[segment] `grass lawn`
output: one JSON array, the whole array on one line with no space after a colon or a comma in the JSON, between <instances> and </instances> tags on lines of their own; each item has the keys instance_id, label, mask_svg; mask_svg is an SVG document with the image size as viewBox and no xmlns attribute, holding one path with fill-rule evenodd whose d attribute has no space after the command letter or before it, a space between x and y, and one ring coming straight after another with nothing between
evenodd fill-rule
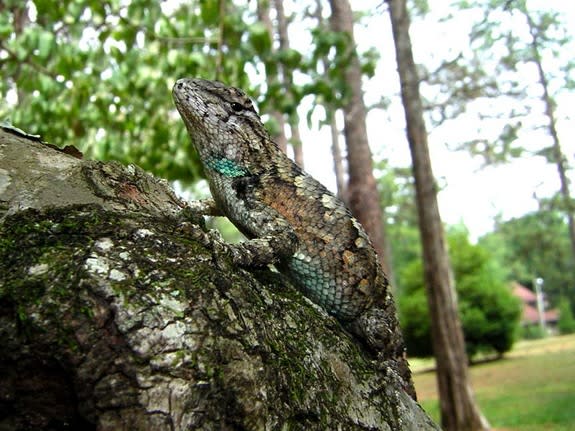
<instances>
[{"instance_id":1,"label":"grass lawn","mask_svg":"<svg viewBox=\"0 0 575 431\"><path fill-rule=\"evenodd\" d=\"M575 430L575 334L532 341L521 341L504 359L471 367L472 384L481 409L493 428L500 431L568 431ZM435 373L431 371L423 371L433 365L430 361L413 361L414 380L420 403L429 414L439 423L439 414L436 389Z\"/></svg>"}]
</instances>

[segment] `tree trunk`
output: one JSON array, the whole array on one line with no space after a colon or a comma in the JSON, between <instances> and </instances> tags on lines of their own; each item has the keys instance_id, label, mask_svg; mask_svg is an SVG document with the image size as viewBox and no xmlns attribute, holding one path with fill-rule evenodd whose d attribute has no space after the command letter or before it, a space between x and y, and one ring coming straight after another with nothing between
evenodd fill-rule
<instances>
[{"instance_id":1,"label":"tree trunk","mask_svg":"<svg viewBox=\"0 0 575 431\"><path fill-rule=\"evenodd\" d=\"M290 139L294 154L294 160L300 167L304 168L303 148L299 128L299 117L296 110L288 119L288 123L290 127L291 135ZM277 20L277 28L280 50L288 50L290 47L288 32L288 25L283 6L283 0L274 0ZM282 84L285 90L284 94L289 97L293 87L293 82L291 70L290 71L283 63L280 67Z\"/></svg>"},{"instance_id":2,"label":"tree trunk","mask_svg":"<svg viewBox=\"0 0 575 431\"><path fill-rule=\"evenodd\" d=\"M264 269L250 271L233 267L223 251L221 240L204 232L203 220L174 195L162 180L155 179L135 166L83 161L20 134L0 129L0 318L0 412L0 429L13 431L70 429L93 430L300 430L439 430L404 390L396 374L370 362L338 322L303 297L277 273Z\"/></svg>"},{"instance_id":3,"label":"tree trunk","mask_svg":"<svg viewBox=\"0 0 575 431\"><path fill-rule=\"evenodd\" d=\"M385 254L382 213L380 201L375 179L373 175L372 156L367 137L366 120L366 108L363 101L361 68L355 50L355 44L353 32L353 14L348 0L330 0L331 10L330 24L333 31L342 32L349 34L349 48L352 52L351 59L345 73L345 78L348 91L348 101L344 107L344 131L347 149L348 172L349 178L347 192L350 209L367 231L382 262L382 266L385 272L389 274L389 267Z\"/></svg>"},{"instance_id":4,"label":"tree trunk","mask_svg":"<svg viewBox=\"0 0 575 431\"><path fill-rule=\"evenodd\" d=\"M299 128L299 116L295 113L290 117L289 125L290 123L291 139L290 138L294 154L294 162L300 167L304 168L304 156L302 142L300 133ZM296 119L290 119L292 116Z\"/></svg>"},{"instance_id":5,"label":"tree trunk","mask_svg":"<svg viewBox=\"0 0 575 431\"><path fill-rule=\"evenodd\" d=\"M287 147L288 141L285 132L285 122L283 113L272 107L269 113L274 119L276 121L278 129L278 133L276 133L271 137L274 141L283 152L287 154ZM275 32L272 22L270 18L269 0L258 0L257 5L257 11L258 19L263 23L267 30L272 41L272 51L274 50L273 45L273 36ZM266 70L268 85L278 84L279 80L277 74L273 73L273 74Z\"/></svg>"},{"instance_id":6,"label":"tree trunk","mask_svg":"<svg viewBox=\"0 0 575 431\"><path fill-rule=\"evenodd\" d=\"M520 8L527 20L532 40L531 46L533 55L533 60L537 67L539 82L543 91L541 97L545 107L545 113L549 123L547 127L553 143L552 148L552 153L553 161L556 165L560 181L560 194L563 200L564 208L567 218L573 259L575 260L575 210L569 187L569 181L567 175L567 162L562 150L556 126L555 110L554 109L555 103L550 94L547 77L544 70L540 51L539 36L537 26L533 21L527 9Z\"/></svg>"},{"instance_id":7,"label":"tree trunk","mask_svg":"<svg viewBox=\"0 0 575 431\"><path fill-rule=\"evenodd\" d=\"M342 201L348 203L348 195L344 177L345 173L339 140L340 134L337 125L335 116L333 112L330 108L326 107L331 137L331 149L334 166L334 171L336 179L337 195Z\"/></svg>"},{"instance_id":8,"label":"tree trunk","mask_svg":"<svg viewBox=\"0 0 575 431\"><path fill-rule=\"evenodd\" d=\"M466 354L463 334L458 312L457 300L437 202L435 182L432 171L427 141L427 136L419 91L419 82L413 57L409 35L409 22L405 0L389 0L390 15L401 84L401 91L405 114L408 139L412 158L419 223L423 253L425 278L427 286L427 294L431 318L433 348L436 360L438 385L440 400L442 427L447 431L472 431L489 429L488 424L476 405L468 377L468 359Z\"/></svg>"},{"instance_id":9,"label":"tree trunk","mask_svg":"<svg viewBox=\"0 0 575 431\"><path fill-rule=\"evenodd\" d=\"M325 102L324 107L326 114L326 121L329 125L331 138L331 150L334 167L334 173L336 180L337 196L349 207L348 195L345 178L345 169L342 156L340 142L340 132L337 125L336 116L337 109L331 103ZM322 29L326 29L325 21L323 17L323 11L322 0L316 0L316 7L312 15L317 21L316 27ZM324 73L328 70L328 59L324 56L321 60Z\"/></svg>"}]
</instances>

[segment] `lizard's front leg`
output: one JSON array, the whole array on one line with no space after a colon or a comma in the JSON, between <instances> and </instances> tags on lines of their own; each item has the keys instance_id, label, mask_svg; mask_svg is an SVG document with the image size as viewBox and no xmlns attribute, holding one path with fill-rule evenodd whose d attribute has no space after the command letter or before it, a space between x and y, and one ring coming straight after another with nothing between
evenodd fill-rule
<instances>
[{"instance_id":1,"label":"lizard's front leg","mask_svg":"<svg viewBox=\"0 0 575 431\"><path fill-rule=\"evenodd\" d=\"M295 253L298 243L297 237L292 227L281 215L271 208L258 202L250 202L250 211L242 214L240 223L235 222L231 214L231 220L249 239L243 242L236 244L225 243L217 231L211 231L202 235L197 231L193 236L204 244L216 244L231 256L234 264L245 267L258 267L276 263L281 259L290 257ZM222 216L230 216L212 199L190 201L184 211L188 211L195 215Z\"/></svg>"},{"instance_id":2,"label":"lizard's front leg","mask_svg":"<svg viewBox=\"0 0 575 431\"><path fill-rule=\"evenodd\" d=\"M228 244L228 248L235 264L246 267L257 267L275 263L279 261L291 258L296 251L299 243L297 235L288 221L272 208L259 202L251 202L249 211L242 214L240 221L234 220L233 215L228 215L233 223L247 236L249 240L236 244Z\"/></svg>"},{"instance_id":3,"label":"lizard's front leg","mask_svg":"<svg viewBox=\"0 0 575 431\"><path fill-rule=\"evenodd\" d=\"M216 204L214 200L210 198L207 199L195 200L187 203L186 211L189 211L195 214L205 215L210 216L222 216L224 215L220 208Z\"/></svg>"}]
</instances>

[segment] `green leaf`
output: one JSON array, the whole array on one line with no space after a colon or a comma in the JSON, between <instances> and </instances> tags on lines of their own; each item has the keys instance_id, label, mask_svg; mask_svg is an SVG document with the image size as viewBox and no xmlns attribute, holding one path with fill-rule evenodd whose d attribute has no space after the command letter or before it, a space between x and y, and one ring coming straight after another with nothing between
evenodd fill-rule
<instances>
[{"instance_id":1,"label":"green leaf","mask_svg":"<svg viewBox=\"0 0 575 431\"><path fill-rule=\"evenodd\" d=\"M256 22L248 27L249 39L251 43L255 49L256 53L261 56L270 52L272 44L271 37L265 25L260 22Z\"/></svg>"},{"instance_id":2,"label":"green leaf","mask_svg":"<svg viewBox=\"0 0 575 431\"><path fill-rule=\"evenodd\" d=\"M220 18L219 13L219 0L203 0L200 2L201 12L201 17L205 25L210 25L217 24Z\"/></svg>"},{"instance_id":3,"label":"green leaf","mask_svg":"<svg viewBox=\"0 0 575 431\"><path fill-rule=\"evenodd\" d=\"M206 60L205 56L200 53L196 52L194 52L190 54L189 53L188 58L189 62L193 64L197 65L201 67L205 67L206 65Z\"/></svg>"},{"instance_id":4,"label":"green leaf","mask_svg":"<svg viewBox=\"0 0 575 431\"><path fill-rule=\"evenodd\" d=\"M294 69L300 66L302 60L302 56L300 52L294 49L290 48L290 49L279 51L279 58L282 63L292 69Z\"/></svg>"},{"instance_id":5,"label":"green leaf","mask_svg":"<svg viewBox=\"0 0 575 431\"><path fill-rule=\"evenodd\" d=\"M1 15L0 20L0 38L6 38L10 36L10 35L14 33L14 29L12 25L9 21L5 19L6 17Z\"/></svg>"},{"instance_id":6,"label":"green leaf","mask_svg":"<svg viewBox=\"0 0 575 431\"><path fill-rule=\"evenodd\" d=\"M38 42L38 56L44 60L48 58L55 44L55 36L51 33L46 31L42 31L39 35Z\"/></svg>"},{"instance_id":7,"label":"green leaf","mask_svg":"<svg viewBox=\"0 0 575 431\"><path fill-rule=\"evenodd\" d=\"M22 44L23 45L17 45L16 48L15 53L16 51L16 56L19 61L23 61L28 56L29 52L29 51L26 46Z\"/></svg>"}]
</instances>

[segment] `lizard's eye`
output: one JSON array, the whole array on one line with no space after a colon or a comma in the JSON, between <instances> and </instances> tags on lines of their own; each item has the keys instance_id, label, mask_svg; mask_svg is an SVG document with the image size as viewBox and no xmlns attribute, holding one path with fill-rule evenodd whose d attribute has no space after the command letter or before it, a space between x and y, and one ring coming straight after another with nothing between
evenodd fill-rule
<instances>
[{"instance_id":1,"label":"lizard's eye","mask_svg":"<svg viewBox=\"0 0 575 431\"><path fill-rule=\"evenodd\" d=\"M235 112L239 112L244 110L245 109L244 106L239 103L235 102L233 102L231 103L231 107Z\"/></svg>"}]
</instances>

